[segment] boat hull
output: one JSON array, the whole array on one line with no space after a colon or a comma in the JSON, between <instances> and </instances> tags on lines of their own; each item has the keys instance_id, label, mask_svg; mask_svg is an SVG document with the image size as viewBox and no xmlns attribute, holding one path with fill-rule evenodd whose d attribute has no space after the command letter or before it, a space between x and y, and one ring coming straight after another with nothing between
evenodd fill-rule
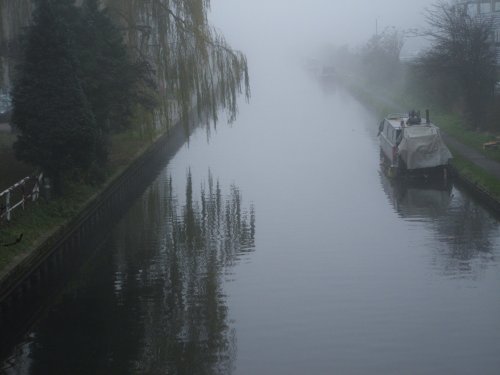
<instances>
[{"instance_id":1,"label":"boat hull","mask_svg":"<svg viewBox=\"0 0 500 375\"><path fill-rule=\"evenodd\" d=\"M398 160L394 160L392 157L388 157L382 148L380 148L380 160L381 168L388 177L394 178L399 177L404 178L402 177L413 179L417 178L432 179L439 179L443 178L447 180L450 175L450 167L449 163L439 165L431 167L408 169L406 166L405 162L398 157Z\"/></svg>"}]
</instances>

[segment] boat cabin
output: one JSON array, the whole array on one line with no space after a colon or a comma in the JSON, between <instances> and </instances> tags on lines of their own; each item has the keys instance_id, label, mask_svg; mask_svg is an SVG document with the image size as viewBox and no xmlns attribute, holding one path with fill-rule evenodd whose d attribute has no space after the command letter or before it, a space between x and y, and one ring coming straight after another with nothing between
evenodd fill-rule
<instances>
[{"instance_id":1,"label":"boat cabin","mask_svg":"<svg viewBox=\"0 0 500 375\"><path fill-rule=\"evenodd\" d=\"M392 167L398 167L399 158L397 156L397 147L402 139L403 128L409 116L405 114L391 114L382 121L379 126L379 137L381 150L389 161Z\"/></svg>"},{"instance_id":2,"label":"boat cabin","mask_svg":"<svg viewBox=\"0 0 500 375\"><path fill-rule=\"evenodd\" d=\"M423 121L419 111L411 111L407 114L392 114L387 116L379 125L379 136L381 153L387 163L392 170L403 171L415 171L446 167L452 156L450 152L442 140L439 128L430 122L428 110L426 113L426 117Z\"/></svg>"}]
</instances>

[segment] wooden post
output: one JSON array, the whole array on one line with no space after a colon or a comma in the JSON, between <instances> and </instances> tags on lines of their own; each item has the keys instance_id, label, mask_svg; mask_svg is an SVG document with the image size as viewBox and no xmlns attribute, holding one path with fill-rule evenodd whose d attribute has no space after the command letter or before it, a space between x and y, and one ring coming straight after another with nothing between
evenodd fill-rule
<instances>
[{"instance_id":1,"label":"wooden post","mask_svg":"<svg viewBox=\"0 0 500 375\"><path fill-rule=\"evenodd\" d=\"M22 182L20 188L22 192L22 198L21 203L23 211L25 209L26 195L25 186L25 182Z\"/></svg>"},{"instance_id":2,"label":"wooden post","mask_svg":"<svg viewBox=\"0 0 500 375\"><path fill-rule=\"evenodd\" d=\"M10 197L11 193L10 188L7 192L6 197L6 217L7 221L9 221L11 220L10 205Z\"/></svg>"},{"instance_id":3,"label":"wooden post","mask_svg":"<svg viewBox=\"0 0 500 375\"><path fill-rule=\"evenodd\" d=\"M33 188L32 195L32 200L33 202L37 200L39 198L40 190L40 186L42 182L43 176L43 174L40 174L36 180Z\"/></svg>"}]
</instances>

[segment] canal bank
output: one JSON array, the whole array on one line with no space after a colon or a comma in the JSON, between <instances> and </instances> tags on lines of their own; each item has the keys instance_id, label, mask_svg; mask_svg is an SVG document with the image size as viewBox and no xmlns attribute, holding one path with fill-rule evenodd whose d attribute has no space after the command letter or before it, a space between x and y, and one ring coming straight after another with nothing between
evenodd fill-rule
<instances>
[{"instance_id":1,"label":"canal bank","mask_svg":"<svg viewBox=\"0 0 500 375\"><path fill-rule=\"evenodd\" d=\"M500 162L492 159L472 147L461 142L453 136L441 129L443 139L447 145L452 151L454 158L450 167L454 180L465 188L474 196L489 207L496 215L500 215L500 192L498 188L500 180ZM339 82L355 97L366 106L376 113L379 118L385 117L388 113L407 112L402 104L380 93L374 93L373 91L352 82L347 79L339 79ZM439 127L439 120L437 124Z\"/></svg>"},{"instance_id":2,"label":"canal bank","mask_svg":"<svg viewBox=\"0 0 500 375\"><path fill-rule=\"evenodd\" d=\"M341 373L497 374L499 366L500 322L499 280L500 224L463 189L453 186L451 191L416 186L396 187L380 173L376 132L377 117L343 90L325 90L296 71L280 71L270 80L257 72L251 104L243 104L233 127L222 120L208 143L205 129L199 129L189 138L189 147L182 147L119 221L105 228L109 233L37 315L36 320L8 349L0 367L7 374L148 374L173 373L236 375L259 374L316 374ZM256 213L245 221L244 212L252 213Z\"/></svg>"},{"instance_id":3,"label":"canal bank","mask_svg":"<svg viewBox=\"0 0 500 375\"><path fill-rule=\"evenodd\" d=\"M61 266L66 258L71 258L73 253L90 237L94 237L98 233L105 234L107 229L120 214L127 210L130 203L148 184L158 171L159 166L175 154L185 144L188 134L185 127L179 122L171 129L160 136L145 149L138 153L127 167L110 178L99 192L90 197L79 212L62 224L56 227L39 240L39 244L13 259L0 273L0 327L9 322L9 317L19 312L19 308L26 304L25 298L32 299L34 290L38 296L43 295L39 289L41 284L54 277L53 272L62 272ZM24 214L30 215L29 211Z\"/></svg>"}]
</instances>

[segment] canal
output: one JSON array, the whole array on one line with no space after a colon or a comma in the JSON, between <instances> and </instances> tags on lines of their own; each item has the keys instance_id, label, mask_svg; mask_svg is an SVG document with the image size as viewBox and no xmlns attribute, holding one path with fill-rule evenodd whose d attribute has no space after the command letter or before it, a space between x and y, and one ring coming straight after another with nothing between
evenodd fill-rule
<instances>
[{"instance_id":1,"label":"canal","mask_svg":"<svg viewBox=\"0 0 500 375\"><path fill-rule=\"evenodd\" d=\"M336 84L322 85L299 68L276 69L265 74L254 74L251 102L241 101L239 117L229 126L223 116L215 129L198 128L184 147L171 159L123 217L109 226L108 234L42 311L33 325L12 348L0 367L7 374L422 374L498 374L500 370L500 229L498 220L457 186L392 185L380 171L376 132L379 119Z\"/></svg>"}]
</instances>

